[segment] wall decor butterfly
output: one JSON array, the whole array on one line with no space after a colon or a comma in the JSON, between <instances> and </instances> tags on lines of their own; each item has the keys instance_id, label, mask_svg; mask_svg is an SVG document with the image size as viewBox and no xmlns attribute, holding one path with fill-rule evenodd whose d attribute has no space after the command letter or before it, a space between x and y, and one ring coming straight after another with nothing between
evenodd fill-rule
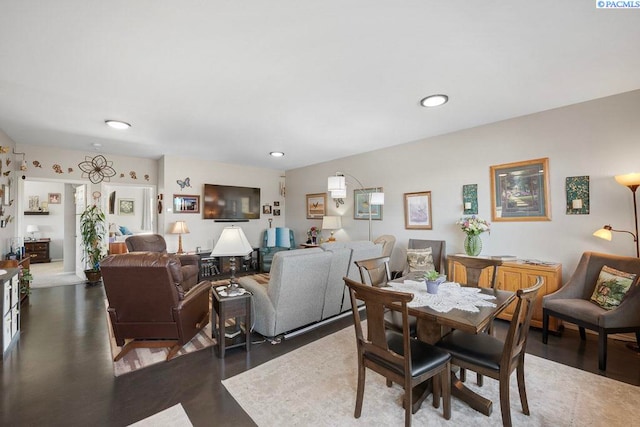
<instances>
[{"instance_id":1,"label":"wall decor butterfly","mask_svg":"<svg viewBox=\"0 0 640 427\"><path fill-rule=\"evenodd\" d=\"M181 190L185 188L186 187L191 187L190 183L190 179L191 178L187 177L183 180L178 180L176 181L179 186L180 186Z\"/></svg>"}]
</instances>

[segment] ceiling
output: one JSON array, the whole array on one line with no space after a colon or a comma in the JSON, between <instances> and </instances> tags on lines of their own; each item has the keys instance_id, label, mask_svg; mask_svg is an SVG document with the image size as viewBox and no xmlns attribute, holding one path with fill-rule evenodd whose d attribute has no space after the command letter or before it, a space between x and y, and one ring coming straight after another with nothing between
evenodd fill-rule
<instances>
[{"instance_id":1,"label":"ceiling","mask_svg":"<svg viewBox=\"0 0 640 427\"><path fill-rule=\"evenodd\" d=\"M640 88L640 11L595 9L595 1L575 0L502 1L352 0L303 1L299 0L183 0L105 0L0 1L0 128L17 143L53 146L85 151L97 150L104 153L153 158L168 154L285 170L412 141ZM418 106L420 99L432 93L446 93L451 99L445 106L429 109ZM104 126L104 119L119 119L133 124L128 131L117 131ZM267 154L271 151L285 151L285 157L276 160Z\"/></svg>"}]
</instances>

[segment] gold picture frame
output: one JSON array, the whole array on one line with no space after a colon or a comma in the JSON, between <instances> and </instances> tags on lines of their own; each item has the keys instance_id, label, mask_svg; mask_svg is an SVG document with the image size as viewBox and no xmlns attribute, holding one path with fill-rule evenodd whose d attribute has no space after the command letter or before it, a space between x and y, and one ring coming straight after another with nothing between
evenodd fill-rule
<instances>
[{"instance_id":1,"label":"gold picture frame","mask_svg":"<svg viewBox=\"0 0 640 427\"><path fill-rule=\"evenodd\" d=\"M503 164L490 167L491 189L492 222L521 221L551 221L551 215L549 180L549 158L544 158Z\"/></svg>"},{"instance_id":2,"label":"gold picture frame","mask_svg":"<svg viewBox=\"0 0 640 427\"><path fill-rule=\"evenodd\" d=\"M322 219L326 212L326 193L318 193L314 194L306 194L306 215L307 219Z\"/></svg>"},{"instance_id":3,"label":"gold picture frame","mask_svg":"<svg viewBox=\"0 0 640 427\"><path fill-rule=\"evenodd\" d=\"M423 192L404 193L405 229L418 229L431 230L432 228L431 191L421 191Z\"/></svg>"}]
</instances>

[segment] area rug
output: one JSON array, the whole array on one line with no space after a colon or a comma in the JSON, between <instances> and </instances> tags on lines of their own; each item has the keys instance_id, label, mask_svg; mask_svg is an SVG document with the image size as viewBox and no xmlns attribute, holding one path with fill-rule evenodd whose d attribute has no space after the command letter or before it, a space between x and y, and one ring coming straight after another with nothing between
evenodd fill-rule
<instances>
[{"instance_id":1,"label":"area rug","mask_svg":"<svg viewBox=\"0 0 640 427\"><path fill-rule=\"evenodd\" d=\"M136 348L127 353L122 359L113 362L114 370L115 377L156 364L165 362L170 348ZM212 331L210 321L191 341L181 348L178 352L172 359L210 347L217 342L211 336ZM106 315L112 358L121 351L121 347L117 346L109 316ZM108 306L108 301L105 299L105 306Z\"/></svg>"},{"instance_id":2,"label":"area rug","mask_svg":"<svg viewBox=\"0 0 640 427\"><path fill-rule=\"evenodd\" d=\"M177 404L142 420L130 425L129 427L192 427L193 425L190 420L181 404Z\"/></svg>"},{"instance_id":3,"label":"area rug","mask_svg":"<svg viewBox=\"0 0 640 427\"><path fill-rule=\"evenodd\" d=\"M223 381L225 387L258 426L367 426L371 425L398 426L404 425L404 411L402 407L403 390L397 385L387 388L383 377L369 370L367 372L362 415L360 419L354 419L357 373L355 335L353 327L349 327L236 376ZM512 421L514 426L619 426L636 425L640 416L640 388L586 372L530 355L526 355L526 386L531 415L526 417L521 410L515 372L511 378L510 388ZM456 398L452 398L452 417L449 422L442 417L442 406L435 410L430 396L413 417L413 424L423 426L443 426L472 425L476 427L502 425L499 398L498 382L486 377L482 388L475 386L475 375L467 374L467 386L494 402L492 415L488 417L477 412Z\"/></svg>"}]
</instances>

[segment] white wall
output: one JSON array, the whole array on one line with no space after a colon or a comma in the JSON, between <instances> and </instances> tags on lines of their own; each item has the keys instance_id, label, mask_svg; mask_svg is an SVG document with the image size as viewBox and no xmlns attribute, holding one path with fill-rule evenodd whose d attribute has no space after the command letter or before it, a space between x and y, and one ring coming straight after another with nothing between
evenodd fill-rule
<instances>
[{"instance_id":1,"label":"white wall","mask_svg":"<svg viewBox=\"0 0 640 427\"><path fill-rule=\"evenodd\" d=\"M192 252L198 247L205 249L212 249L224 227L234 224L242 228L253 247L260 247L263 231L269 226L268 218L273 219L272 226L284 226L286 208L284 199L279 195L280 177L284 175L283 171L244 166L211 161L204 161L191 158L165 157L160 162L163 178L162 182L158 185L158 192L163 195L163 212L159 217L159 233L164 234L169 251L176 251L178 246L178 236L168 234L171 224L179 220L185 220L191 233L183 235L183 250ZM199 213L174 213L172 207L173 194L186 195L199 195L202 205L204 184L215 184L261 188L261 206L267 204L273 205L273 201L280 201L281 216L266 215L262 214L260 220L251 220L247 222L227 223L203 219L202 206ZM191 187L181 188L177 180L183 181L189 176Z\"/></svg>"},{"instance_id":2,"label":"white wall","mask_svg":"<svg viewBox=\"0 0 640 427\"><path fill-rule=\"evenodd\" d=\"M107 220L107 224L114 223L120 226L124 226L134 233L143 231L142 222L143 217L144 189L136 185L105 185L105 193L104 198L107 204L105 210L105 216ZM119 203L120 199L128 199L134 201L134 211L133 215L120 214L119 209ZM110 215L108 207L108 202L110 195L115 190L115 200L114 213ZM154 221L156 216L154 211ZM145 230L148 231L156 231L154 230ZM155 198L155 194L151 196Z\"/></svg>"},{"instance_id":3,"label":"white wall","mask_svg":"<svg viewBox=\"0 0 640 427\"><path fill-rule=\"evenodd\" d=\"M409 238L447 240L447 253L463 252L464 234L455 223L462 214L462 184L478 184L479 215L491 221L489 166L546 157L550 160L550 197L552 220L541 222L492 222L491 233L482 235L484 246L482 254L513 254L523 258L532 258L563 263L564 281L574 269L582 252L591 250L635 257L635 246L630 236L619 233L609 242L593 237L592 232L608 223L619 229L634 230L631 191L615 182L614 175L640 171L640 90L619 95L517 118L307 167L287 171L287 225L295 230L297 242L306 239L306 230L313 225L320 226L320 220L305 220L305 193L326 193L327 177L341 171L354 175L367 187L384 187L385 201L382 221L373 221L373 237L390 233L397 237L397 246L406 247ZM405 230L404 225L403 192L432 191L433 230ZM566 215L565 210L565 177L590 175L591 214L587 215ZM328 214L343 215L343 229L335 233L337 239L352 240L368 238L368 221L353 220L353 185L344 204L337 208L328 198ZM402 251L395 250L392 268L402 265Z\"/></svg>"}]
</instances>

